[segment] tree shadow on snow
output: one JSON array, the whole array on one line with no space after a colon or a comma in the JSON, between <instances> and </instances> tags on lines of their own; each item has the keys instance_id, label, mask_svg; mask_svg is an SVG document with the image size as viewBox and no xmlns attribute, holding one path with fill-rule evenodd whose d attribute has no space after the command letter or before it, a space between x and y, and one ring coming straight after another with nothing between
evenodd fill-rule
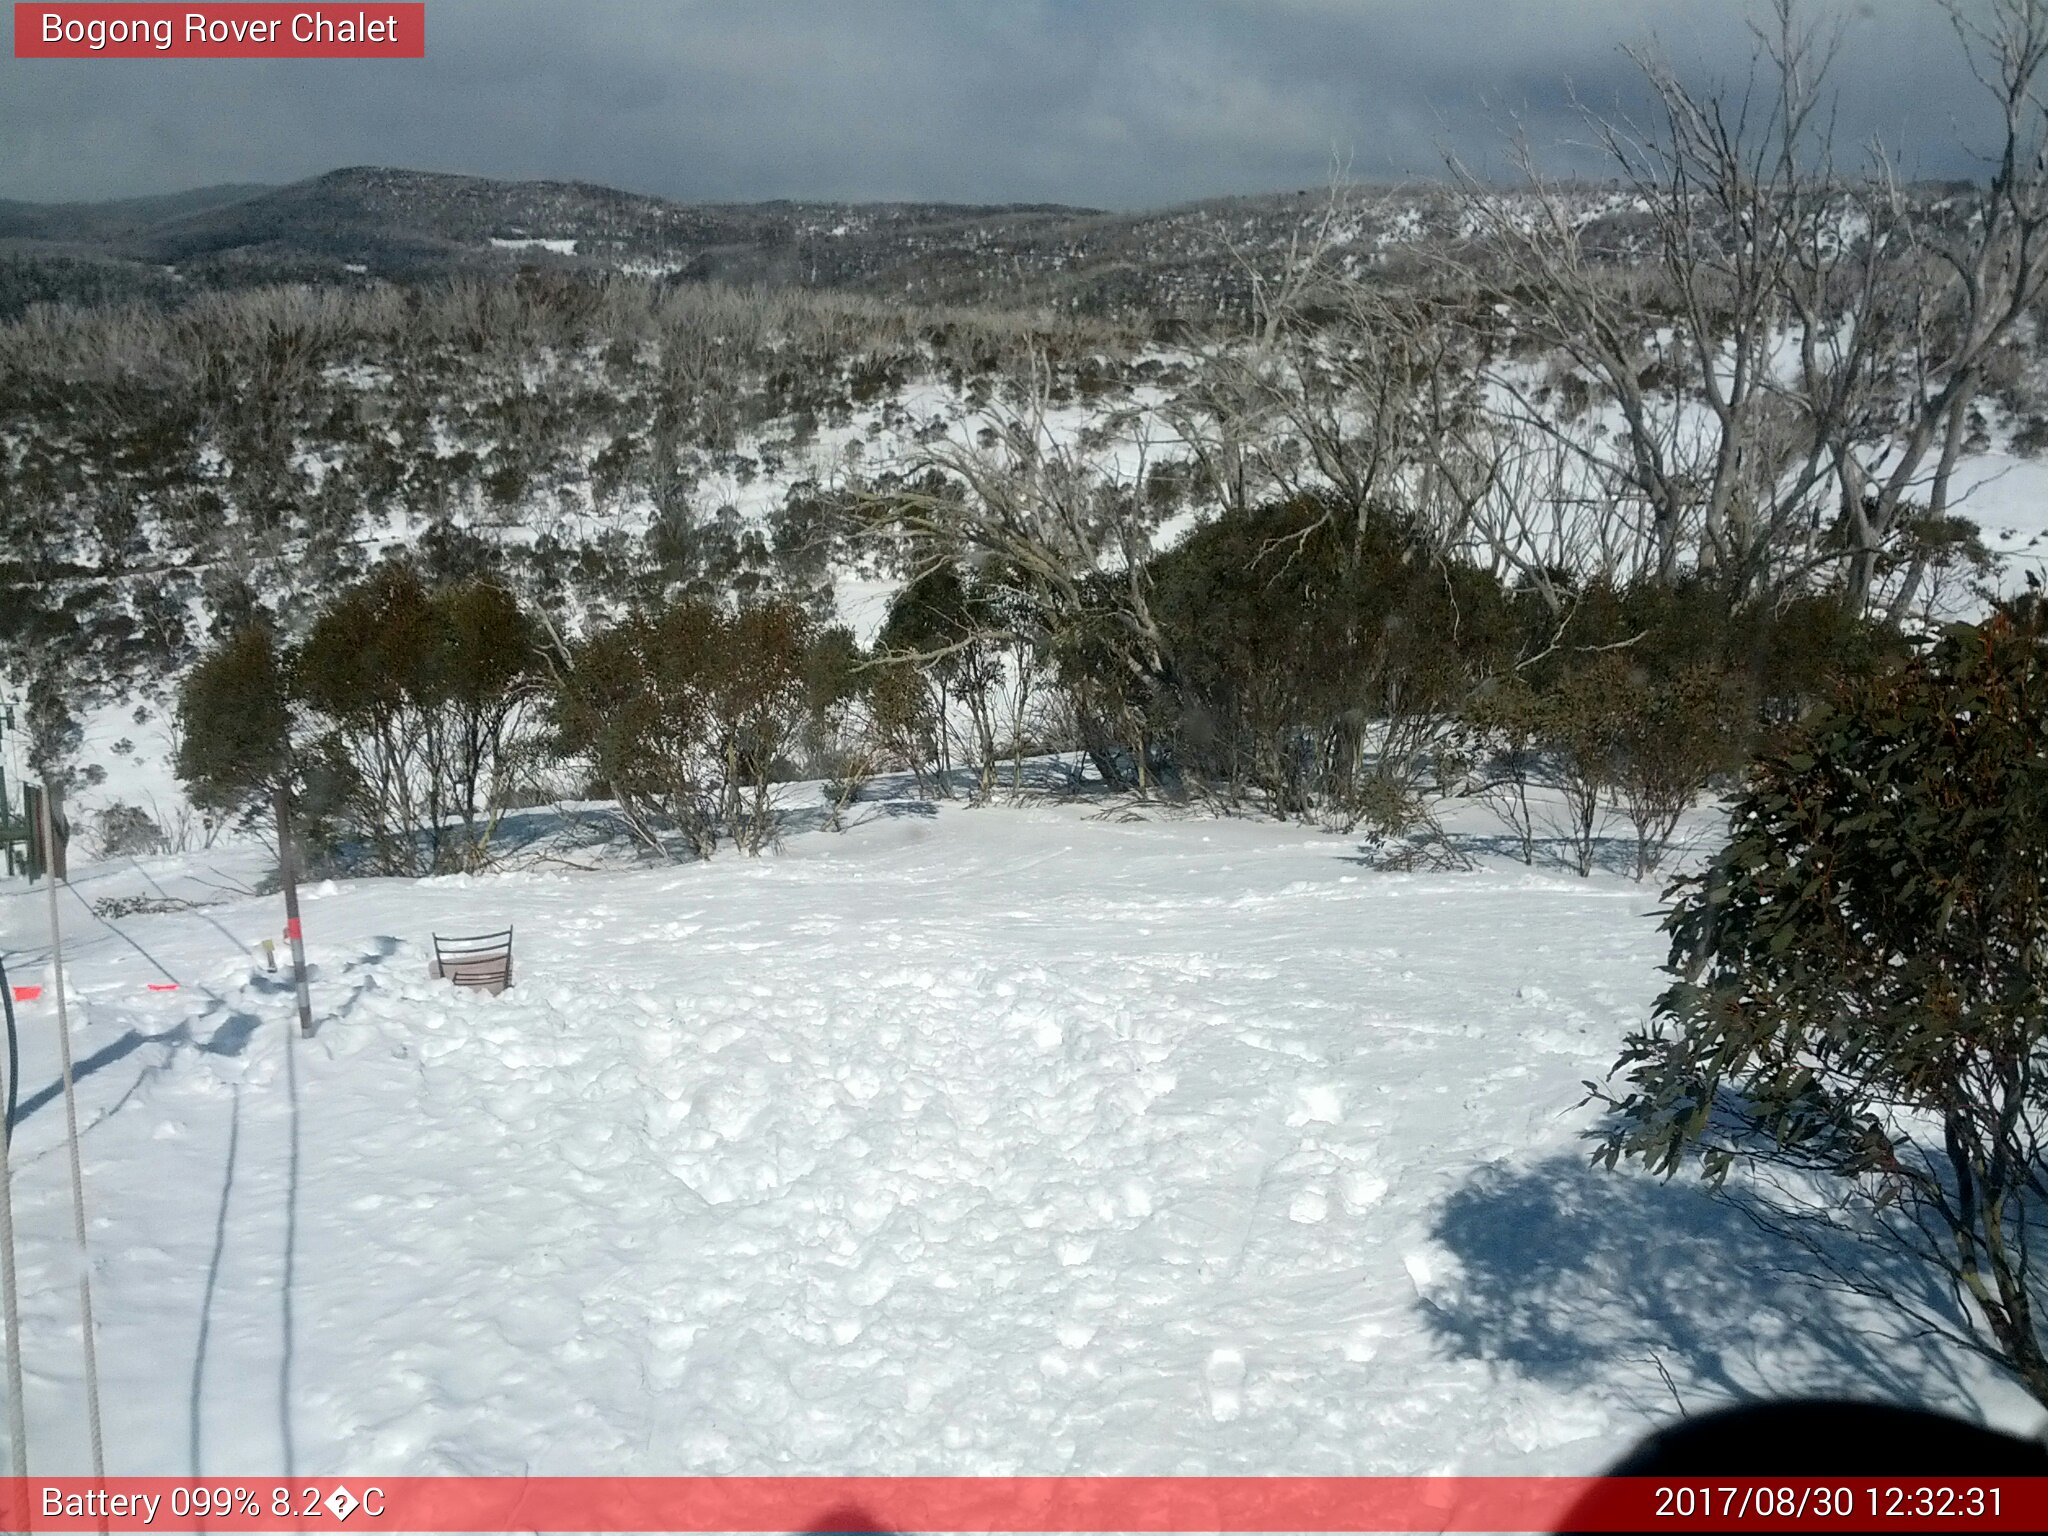
<instances>
[{"instance_id":1,"label":"tree shadow on snow","mask_svg":"<svg viewBox=\"0 0 2048 1536\"><path fill-rule=\"evenodd\" d=\"M1937 1316L1961 1319L1940 1278L1905 1254L1830 1233L1816 1254L1764 1224L1784 1218L1758 1194L1731 1188L1714 1194L1680 1176L1669 1184L1637 1173L1592 1167L1576 1155L1561 1155L1522 1169L1495 1164L1481 1170L1442 1206L1432 1235L1458 1258L1464 1282L1423 1303L1430 1329L1464 1356L1509 1364L1526 1375L1564 1390L1623 1379L1646 1382L1645 1367L1667 1376L1662 1396L1682 1395L1686 1409L1759 1395L1831 1395L1956 1404L1969 1398L1955 1347L1866 1331L1854 1291L1882 1288Z\"/></svg>"},{"instance_id":2,"label":"tree shadow on snow","mask_svg":"<svg viewBox=\"0 0 2048 1536\"><path fill-rule=\"evenodd\" d=\"M405 947L402 939L392 935L379 935L372 939L368 949L343 965L340 974L342 978L356 977L354 988L340 1004L321 1010L315 1021L315 1028L326 1022L340 1022L348 1016L375 981L375 972ZM296 997L296 982L287 957L281 957L281 964L275 972L260 972L252 975L248 983L250 990L271 998ZM325 981L324 967L310 962L307 967L308 981Z\"/></svg>"},{"instance_id":3,"label":"tree shadow on snow","mask_svg":"<svg viewBox=\"0 0 2048 1536\"><path fill-rule=\"evenodd\" d=\"M1341 861L1372 868L1434 868L1467 869L1498 861L1522 864L1522 843L1516 835L1446 830L1440 834L1418 834L1388 839L1382 844L1358 843L1352 852L1339 855ZM1638 851L1634 837L1603 835L1593 840L1592 869L1604 874L1636 878ZM1577 875L1577 852L1567 838L1539 835L1531 843L1532 859L1524 868L1549 875ZM1685 850L1675 843L1642 883L1647 890L1658 891Z\"/></svg>"},{"instance_id":4,"label":"tree shadow on snow","mask_svg":"<svg viewBox=\"0 0 2048 1536\"><path fill-rule=\"evenodd\" d=\"M163 1030L143 1031L132 1028L74 1062L73 1080L79 1083L116 1064L147 1044L194 1048L206 1055L240 1057L257 1031L267 1024L296 1028L296 1017L284 1020L234 1008L214 992L202 986L195 989L225 1010L225 1017L209 1031L202 1034L189 1019ZM344 966L344 974L376 968L400 950L403 942L394 936L378 936L367 953ZM20 1100L13 1123L18 1124L62 1094L62 1076ZM275 975L259 974L250 978L249 989L271 997L295 993L295 984L287 968L281 968ZM324 1020L341 1021L369 987L367 975L340 1006L327 1012ZM308 970L317 977L317 967Z\"/></svg>"},{"instance_id":5,"label":"tree shadow on snow","mask_svg":"<svg viewBox=\"0 0 2048 1536\"><path fill-rule=\"evenodd\" d=\"M874 814L889 819L931 819L939 816L939 807L936 802L925 800L902 800L878 803L871 808Z\"/></svg>"},{"instance_id":6,"label":"tree shadow on snow","mask_svg":"<svg viewBox=\"0 0 2048 1536\"><path fill-rule=\"evenodd\" d=\"M1086 758L1077 753L1028 755L1020 769L1013 758L1002 759L991 789L991 799L998 804L1012 800L1114 800L1130 796L1130 789L1106 783ZM879 802L974 805L979 786L979 771L968 765L927 769L922 779L906 770L880 773L864 782L850 804L870 807Z\"/></svg>"},{"instance_id":7,"label":"tree shadow on snow","mask_svg":"<svg viewBox=\"0 0 2048 1536\"><path fill-rule=\"evenodd\" d=\"M191 1046L206 1054L232 1057L241 1055L253 1033L265 1022L260 1016L243 1012L230 1012L228 1017L202 1038L187 1021L166 1030L147 1032L131 1029L98 1049L74 1062L73 1081L78 1083L115 1064L145 1045ZM16 1115L17 1125L58 1097L63 1092L61 1076L20 1101Z\"/></svg>"}]
</instances>

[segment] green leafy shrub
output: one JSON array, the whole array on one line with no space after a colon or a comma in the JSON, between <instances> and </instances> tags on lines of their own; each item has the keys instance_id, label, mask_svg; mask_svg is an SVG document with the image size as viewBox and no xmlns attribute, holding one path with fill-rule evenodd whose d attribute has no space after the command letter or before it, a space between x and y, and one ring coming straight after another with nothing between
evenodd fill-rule
<instances>
[{"instance_id":1,"label":"green leafy shrub","mask_svg":"<svg viewBox=\"0 0 2048 1536\"><path fill-rule=\"evenodd\" d=\"M322 852L360 841L381 873L420 874L481 863L524 757L521 720L536 687L538 661L533 624L510 594L479 579L434 589L407 565L387 564L340 591L318 612L301 646L286 648L261 624L252 623L231 635L190 672L180 694L181 743L176 767L195 803L205 809L246 810L281 784L299 788L305 833Z\"/></svg>"},{"instance_id":2,"label":"green leafy shrub","mask_svg":"<svg viewBox=\"0 0 2048 1536\"><path fill-rule=\"evenodd\" d=\"M293 772L292 715L289 691L289 663L268 626L252 624L228 637L189 672L180 689L178 705L179 732L175 769L194 804L204 810L238 814L265 800Z\"/></svg>"},{"instance_id":3,"label":"green leafy shrub","mask_svg":"<svg viewBox=\"0 0 2048 1536\"><path fill-rule=\"evenodd\" d=\"M775 785L791 775L790 756L821 709L837 698L843 679L833 677L835 657L843 663L843 641L827 639L833 655L819 655L820 642L809 616L798 605L773 600L730 611L710 601L688 598L625 618L576 644L558 668L550 699L555 751L583 759L617 802L632 832L651 848L666 854L673 834L697 857L710 857L723 834L750 855L771 846L776 836Z\"/></svg>"},{"instance_id":4,"label":"green leafy shrub","mask_svg":"<svg viewBox=\"0 0 2048 1536\"><path fill-rule=\"evenodd\" d=\"M2048 653L2040 614L2021 610L1952 630L1908 663L1868 676L1755 763L1734 809L1730 839L1707 871L1674 887L1669 966L1675 978L1648 1027L1631 1035L1616 1068L1624 1091L1594 1090L1615 1112L1599 1155L1609 1165L1626 1156L1669 1176L1697 1149L1705 1176L1717 1182L1745 1158L1817 1181L1820 1193L1801 1220L1840 1223L1867 1240L1902 1247L1948 1279L1977 1319L1963 1331L1917 1305L1904 1282L1882 1288L1884 1298L2007 1365L2036 1398L2048 1403L2048 1366L2036 1307L2044 1278L2031 1246L2048 1183L2048 767Z\"/></svg>"}]
</instances>

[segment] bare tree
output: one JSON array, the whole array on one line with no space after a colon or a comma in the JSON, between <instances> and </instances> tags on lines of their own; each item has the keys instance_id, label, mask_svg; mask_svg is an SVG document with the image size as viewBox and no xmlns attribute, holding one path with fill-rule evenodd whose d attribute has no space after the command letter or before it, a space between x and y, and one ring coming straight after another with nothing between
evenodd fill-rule
<instances>
[{"instance_id":1,"label":"bare tree","mask_svg":"<svg viewBox=\"0 0 2048 1536\"><path fill-rule=\"evenodd\" d=\"M1652 55L1632 53L1653 88L1659 119L1649 131L1587 113L1590 130L1619 173L1622 191L1604 202L1544 178L1525 139L1512 152L1526 187L1510 194L1461 178L1486 248L1475 273L1556 355L1562 386L1589 381L1597 391L1592 410L1559 409L1527 367L1512 358L1489 375L1513 428L1545 438L1574 465L1577 496L1615 514L1603 543L1628 530L1641 540L1630 562L1652 579L1671 580L1685 563L1744 571L1827 482L1824 463L1788 480L1786 459L1797 442L1784 433L1770 366L1784 328L1786 275L1793 262L1792 236L1833 183L1809 168L1825 150L1816 94L1828 51L1792 26L1791 0L1779 0L1777 33L1762 36L1748 88L1733 100L1697 93Z\"/></svg>"},{"instance_id":2,"label":"bare tree","mask_svg":"<svg viewBox=\"0 0 2048 1536\"><path fill-rule=\"evenodd\" d=\"M2042 0L1992 0L1987 10L1973 13L1957 0L1942 0L1972 71L1994 109L1997 125L1987 156L1988 175L1926 218L1895 219L1893 271L1883 273L1883 293L1904 293L1897 317L1907 344L1896 349L1894 366L1879 375L1901 400L1896 418L1860 432L1852 414L1835 425L1842 441L1836 455L1852 595L1866 597L1875 585L1880 557L1916 514L1938 522L1950 511L1954 472L1966 435L1968 414L1997 355L2048 291L2048 102L2044 102L2042 72L2048 60L2048 5ZM1924 551L1915 551L1894 606L1902 611L1925 564Z\"/></svg>"},{"instance_id":3,"label":"bare tree","mask_svg":"<svg viewBox=\"0 0 2048 1536\"><path fill-rule=\"evenodd\" d=\"M2048 48L2045 0L1993 0L1987 14L1948 4L1958 38L2001 124L1985 181L1932 208L1907 196L1880 152L1858 177L1837 170L1827 79L1838 36L1805 24L1798 0L1774 0L1741 89L1696 89L1652 53L1632 52L1652 89L1656 116L1648 127L1587 113L1589 128L1620 176L1621 192L1604 202L1545 180L1525 142L1514 153L1527 188L1506 194L1463 176L1466 204L1485 241L1474 276L1514 308L1572 380L1595 387L1593 417L1557 409L1527 367L1512 361L1489 372L1506 422L1547 437L1577 461L1581 485L1623 524L1642 528L1644 573L1667 581L1688 565L1720 572L1738 597L1769 591L1814 569L1837 568L1856 603L1871 603L1888 563L1906 570L1893 604L1910 602L1924 550L1915 533L1947 516L1969 411L1994 359L2047 285L2048 185L2039 79Z\"/></svg>"},{"instance_id":4,"label":"bare tree","mask_svg":"<svg viewBox=\"0 0 2048 1536\"><path fill-rule=\"evenodd\" d=\"M1251 334L1209 348L1196 385L1164 412L1215 503L1225 513L1248 511L1259 498L1312 498L1357 541L1370 517L1392 511L1436 525L1444 548L1460 539L1472 500L1490 483L1483 466L1455 450L1469 446L1478 403L1472 327L1459 312L1462 296L1438 294L1421 285L1393 286L1360 273L1343 237L1353 217L1349 190L1337 184L1318 215L1269 273L1241 254L1251 296Z\"/></svg>"},{"instance_id":5,"label":"bare tree","mask_svg":"<svg viewBox=\"0 0 2048 1536\"><path fill-rule=\"evenodd\" d=\"M1050 363L1036 354L984 430L970 439L951 435L921 444L898 483L860 497L859 506L869 535L900 546L906 567L919 574L957 563L997 565L1026 601L995 619L993 627L962 634L948 648L958 652L995 643L1051 648L1086 637L1109 647L1132 695L1143 698L1171 686L1167 639L1150 605L1150 559L1160 518L1141 493L1153 442L1143 423L1126 415L1097 432L1075 432L1052 418ZM1125 733L1138 748L1136 774L1141 789L1146 779L1141 726Z\"/></svg>"}]
</instances>

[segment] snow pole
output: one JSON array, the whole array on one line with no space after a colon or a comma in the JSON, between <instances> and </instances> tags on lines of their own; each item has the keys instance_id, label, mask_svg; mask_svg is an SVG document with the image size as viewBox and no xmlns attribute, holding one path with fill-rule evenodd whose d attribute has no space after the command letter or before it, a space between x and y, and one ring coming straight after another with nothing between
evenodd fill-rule
<instances>
[{"instance_id":1,"label":"snow pole","mask_svg":"<svg viewBox=\"0 0 2048 1536\"><path fill-rule=\"evenodd\" d=\"M19 1050L17 1024L13 1006L13 990L7 976L4 959L0 959L0 1009L4 1009L7 1038L7 1075L4 1132L9 1141L16 1118L18 1105Z\"/></svg>"},{"instance_id":2,"label":"snow pole","mask_svg":"<svg viewBox=\"0 0 2048 1536\"><path fill-rule=\"evenodd\" d=\"M281 880L287 917L285 935L290 944L294 969L301 1037L309 1037L314 1032L292 847L290 791L287 785L281 784L274 790Z\"/></svg>"},{"instance_id":3,"label":"snow pole","mask_svg":"<svg viewBox=\"0 0 2048 1536\"><path fill-rule=\"evenodd\" d=\"M75 1237L80 1261L79 1290L90 1445L94 1480L104 1480L105 1471L87 1231L75 1091L75 1079L69 1033L67 1000L62 951L62 934L57 890L60 873L56 839L55 788L46 783L41 805L44 842L54 855L45 864L51 949L50 958L58 1028Z\"/></svg>"},{"instance_id":4,"label":"snow pole","mask_svg":"<svg viewBox=\"0 0 2048 1536\"><path fill-rule=\"evenodd\" d=\"M11 1194L11 1163L9 1157L9 1138L0 1138L0 1306L4 1306L11 1470L17 1489L24 1488L28 1473L22 1360L15 1249L15 1230ZM10 1069L8 1090L14 1091L14 1072ZM0 972L0 986L4 986L4 972ZM12 1020L11 998L7 1015Z\"/></svg>"}]
</instances>

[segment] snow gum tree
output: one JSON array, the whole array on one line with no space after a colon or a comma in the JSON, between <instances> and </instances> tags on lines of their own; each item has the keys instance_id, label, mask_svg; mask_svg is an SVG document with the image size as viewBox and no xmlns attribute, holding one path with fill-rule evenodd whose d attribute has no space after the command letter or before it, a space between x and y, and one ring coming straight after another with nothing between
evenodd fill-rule
<instances>
[{"instance_id":1,"label":"snow gum tree","mask_svg":"<svg viewBox=\"0 0 2048 1536\"><path fill-rule=\"evenodd\" d=\"M523 721L538 686L537 635L532 621L508 590L480 579L443 590L435 596L433 641L423 679L427 701L425 742L431 781L442 787L442 800L460 819L467 845L479 850L487 846L518 767Z\"/></svg>"},{"instance_id":2,"label":"snow gum tree","mask_svg":"<svg viewBox=\"0 0 2048 1536\"><path fill-rule=\"evenodd\" d=\"M1365 824L1389 836L1421 826L1423 802L1443 778L1440 760L1457 742L1460 712L1480 681L1510 668L1528 627L1509 595L1491 575L1465 563L1436 560L1415 523L1384 507L1362 527L1318 498L1303 497L1210 521L1157 561L1155 605L1175 663L1179 713L1173 742L1184 765L1231 795L1252 792L1278 815L1320 816L1346 830Z\"/></svg>"},{"instance_id":3,"label":"snow gum tree","mask_svg":"<svg viewBox=\"0 0 2048 1536\"><path fill-rule=\"evenodd\" d=\"M427 804L424 736L414 707L432 647L430 597L413 572L393 565L337 595L319 615L293 666L294 689L324 719L323 753L346 780L361 826L383 873L427 874L437 860L440 829Z\"/></svg>"},{"instance_id":4,"label":"snow gum tree","mask_svg":"<svg viewBox=\"0 0 2048 1536\"><path fill-rule=\"evenodd\" d=\"M629 828L649 849L667 856L674 836L696 857L710 857L723 833L747 854L759 854L777 840L776 785L792 776L790 760L821 710L835 707L845 690L823 673L834 670L818 652L822 644L843 652L844 635L820 636L800 606L776 599L731 610L703 599L689 598L634 614L583 639L556 658L549 707L556 751L584 762L618 806Z\"/></svg>"},{"instance_id":5,"label":"snow gum tree","mask_svg":"<svg viewBox=\"0 0 2048 1536\"><path fill-rule=\"evenodd\" d=\"M714 645L707 679L722 782L722 817L728 833L744 853L758 855L778 841L774 785L791 776L788 759L810 716L812 702L810 658L815 636L809 618L797 604L777 600L743 606L713 632Z\"/></svg>"},{"instance_id":6,"label":"snow gum tree","mask_svg":"<svg viewBox=\"0 0 2048 1536\"><path fill-rule=\"evenodd\" d=\"M587 762L598 785L617 802L622 817L636 837L656 852L668 852L667 833L677 833L693 855L707 858L716 848L718 802L714 760L709 750L710 704L703 678L719 614L710 604L689 600L654 614L635 614L574 644L558 662L548 704L558 752Z\"/></svg>"},{"instance_id":7,"label":"snow gum tree","mask_svg":"<svg viewBox=\"0 0 2048 1536\"><path fill-rule=\"evenodd\" d=\"M1755 763L1733 811L1731 838L1703 875L1679 882L1667 923L1673 983L1616 1064L1619 1091L1593 1090L1614 1112L1595 1160L1633 1159L1666 1176L1694 1161L1717 1184L1737 1165L1775 1177L1784 1227L1825 1257L1843 1234L1923 1261L1951 1284L1972 1320L1964 1325L1917 1301L1900 1270L1837 1269L1848 1283L2006 1365L2036 1398L2048 1403L2048 1354L2041 1335L2042 1269L2033 1247L2048 1181L2048 812L2048 622L2030 606L1952 630L1905 664L1875 673Z\"/></svg>"},{"instance_id":8,"label":"snow gum tree","mask_svg":"<svg viewBox=\"0 0 2048 1536\"><path fill-rule=\"evenodd\" d=\"M927 702L905 696L901 681L888 691L892 722L899 730L927 723L937 738L927 753L939 762L938 793L951 794L944 770L951 765L956 733L960 759L975 773L974 799L983 804L993 797L1005 748L1016 756L1028 726L1028 712L1037 675L1036 643L1046 631L1026 594L999 563L988 562L972 573L953 565L939 565L906 586L894 601L877 643L877 663L915 681L914 686L932 694ZM951 722L956 710L963 722L957 733Z\"/></svg>"},{"instance_id":9,"label":"snow gum tree","mask_svg":"<svg viewBox=\"0 0 2048 1536\"><path fill-rule=\"evenodd\" d=\"M179 738L176 771L194 802L204 810L239 813L266 802L272 791L289 778L293 766L291 709L287 685L288 663L269 628L253 624L234 633L191 670L179 692Z\"/></svg>"},{"instance_id":10,"label":"snow gum tree","mask_svg":"<svg viewBox=\"0 0 2048 1536\"><path fill-rule=\"evenodd\" d=\"M297 648L285 645L261 622L243 624L200 662L181 689L178 770L199 806L235 811L297 781L317 844L361 842L381 872L416 874L476 866L484 860L524 744L521 722L537 687L538 659L531 621L508 592L478 580L434 589L407 566L387 565L332 597Z\"/></svg>"},{"instance_id":11,"label":"snow gum tree","mask_svg":"<svg viewBox=\"0 0 2048 1536\"><path fill-rule=\"evenodd\" d=\"M1053 419L1056 373L1051 357L1035 353L1012 380L991 424L971 442L942 437L924 445L903 475L857 499L854 520L870 543L890 551L913 578L954 566L998 573L1003 596L971 626L977 633L947 641L947 657L976 645L1011 648L1025 642L1071 658L1085 653L1119 675L1117 687L1069 689L1071 708L1086 717L1081 732L1107 782L1148 787L1150 755L1144 745L1149 708L1173 692L1167 643L1151 601L1153 539L1164 516L1145 495L1150 431L1141 423L1115 416L1099 430L1069 435ZM1120 733L1131 745L1132 774L1125 774L1109 741ZM947 659L920 651L923 660Z\"/></svg>"}]
</instances>

